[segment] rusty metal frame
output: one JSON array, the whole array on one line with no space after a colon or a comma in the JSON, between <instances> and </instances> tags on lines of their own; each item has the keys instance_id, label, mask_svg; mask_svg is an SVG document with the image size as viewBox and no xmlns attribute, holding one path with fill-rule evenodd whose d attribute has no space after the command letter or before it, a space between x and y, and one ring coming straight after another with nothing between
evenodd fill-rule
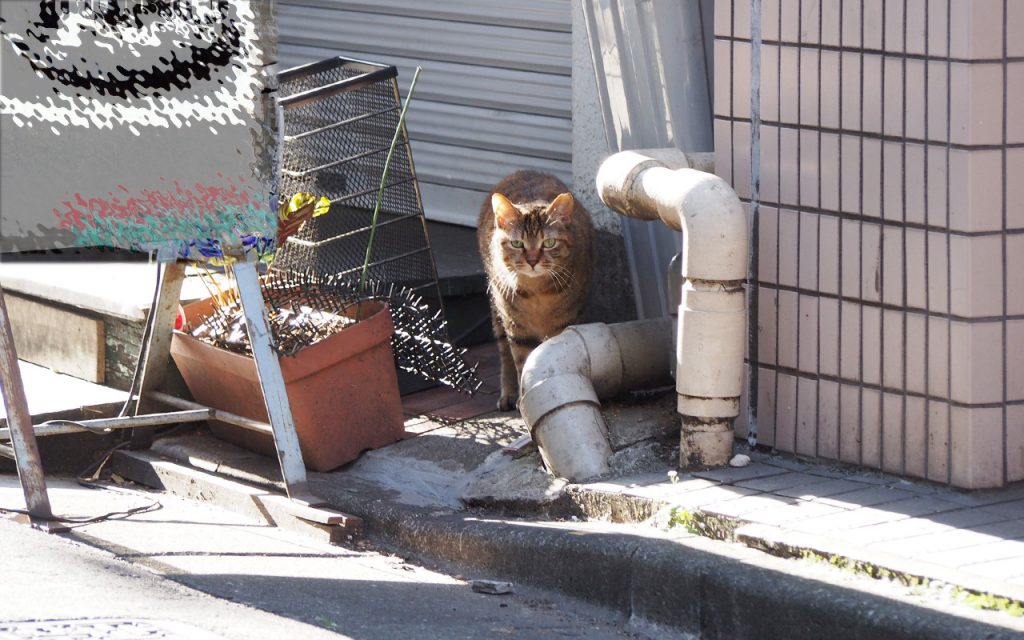
<instances>
[{"instance_id":1,"label":"rusty metal frame","mask_svg":"<svg viewBox=\"0 0 1024 640\"><path fill-rule=\"evenodd\" d=\"M17 354L3 290L0 286L0 385L11 434L11 445L30 520L33 527L54 531L63 528L57 526L52 512L37 444L18 363Z\"/></svg>"}]
</instances>

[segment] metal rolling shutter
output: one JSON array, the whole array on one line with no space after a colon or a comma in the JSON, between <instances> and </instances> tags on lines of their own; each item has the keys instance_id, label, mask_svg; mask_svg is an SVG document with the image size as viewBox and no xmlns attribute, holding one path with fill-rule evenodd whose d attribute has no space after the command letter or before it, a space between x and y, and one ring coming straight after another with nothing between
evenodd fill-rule
<instances>
[{"instance_id":1,"label":"metal rolling shutter","mask_svg":"<svg viewBox=\"0 0 1024 640\"><path fill-rule=\"evenodd\" d=\"M571 185L571 0L290 0L279 0L280 58L282 69L338 54L397 66L400 86L405 91L418 64L423 70L407 120L417 172L428 219L473 226L485 195L501 177L521 167L550 171Z\"/></svg>"}]
</instances>

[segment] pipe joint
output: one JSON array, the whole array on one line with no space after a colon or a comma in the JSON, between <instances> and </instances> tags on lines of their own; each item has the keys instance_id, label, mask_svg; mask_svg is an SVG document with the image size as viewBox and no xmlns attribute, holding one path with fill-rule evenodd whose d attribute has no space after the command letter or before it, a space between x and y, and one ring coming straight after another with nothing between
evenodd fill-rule
<instances>
[{"instance_id":1,"label":"pipe joint","mask_svg":"<svg viewBox=\"0 0 1024 640\"><path fill-rule=\"evenodd\" d=\"M665 166L660 162L634 151L625 151L616 154L604 161L600 167L596 178L600 197L609 207L627 216L647 220L657 219L657 212L652 202L641 202L637 197L638 192L637 180L649 169Z\"/></svg>"},{"instance_id":2,"label":"pipe joint","mask_svg":"<svg viewBox=\"0 0 1024 640\"><path fill-rule=\"evenodd\" d=\"M623 362L616 338L609 326L603 323L593 323L570 327L565 331L572 331L577 335L588 365L585 373L589 378L598 397L606 397L621 388L623 376Z\"/></svg>"},{"instance_id":3,"label":"pipe joint","mask_svg":"<svg viewBox=\"0 0 1024 640\"><path fill-rule=\"evenodd\" d=\"M566 373L543 380L524 393L520 406L522 416L531 429L531 437L535 428L540 426L548 415L564 406L579 403L589 403L595 406L599 406L598 396L589 380L580 373Z\"/></svg>"},{"instance_id":4,"label":"pipe joint","mask_svg":"<svg viewBox=\"0 0 1024 640\"><path fill-rule=\"evenodd\" d=\"M704 397L692 396L679 393L677 397L677 412L683 417L684 421L688 419L709 420L715 419L720 420L732 419L739 415L740 397Z\"/></svg>"}]
</instances>

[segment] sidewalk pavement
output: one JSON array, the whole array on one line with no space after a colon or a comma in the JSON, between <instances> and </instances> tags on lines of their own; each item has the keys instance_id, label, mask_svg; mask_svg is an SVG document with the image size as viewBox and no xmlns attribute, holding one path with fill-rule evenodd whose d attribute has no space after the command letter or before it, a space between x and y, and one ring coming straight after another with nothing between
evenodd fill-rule
<instances>
[{"instance_id":1,"label":"sidewalk pavement","mask_svg":"<svg viewBox=\"0 0 1024 640\"><path fill-rule=\"evenodd\" d=\"M365 454L356 462L332 473L310 473L311 490L336 509L363 518L369 541L461 573L469 571L558 591L642 621L663 625L688 638L1024 638L1024 485L983 492L964 492L924 482L754 451L749 466L669 475L678 438L671 397L607 403L604 412L612 435L614 477L575 486L545 475L536 452L512 456L504 449L527 431L519 415L494 413L497 362L484 356L480 371L486 385L474 399L433 388L405 398L409 439ZM164 490L251 514L256 493L281 491L277 462L242 450L200 433L181 433L158 440L149 452L119 452L114 459L115 473Z\"/></svg>"},{"instance_id":2,"label":"sidewalk pavement","mask_svg":"<svg viewBox=\"0 0 1024 640\"><path fill-rule=\"evenodd\" d=\"M837 465L819 464L737 448L749 454L753 461L749 466L696 472L669 477L672 460L647 465L659 470L644 474L625 474L611 480L568 487L568 492L587 518L633 523L650 518L664 525L674 509L676 521L708 537L738 542L776 555L816 557L842 567L862 566L863 571L949 584L971 592L986 593L1024 603L1024 482L999 490L965 492L931 483ZM407 412L422 412L442 421L457 421L474 414L469 407L490 413L497 390L498 363L488 344L470 354L480 362L484 386L472 405L461 397L441 389L418 393L404 399ZM522 421L510 421L509 430L525 433ZM627 440L615 449L637 445ZM622 431L612 419L609 428Z\"/></svg>"}]
</instances>

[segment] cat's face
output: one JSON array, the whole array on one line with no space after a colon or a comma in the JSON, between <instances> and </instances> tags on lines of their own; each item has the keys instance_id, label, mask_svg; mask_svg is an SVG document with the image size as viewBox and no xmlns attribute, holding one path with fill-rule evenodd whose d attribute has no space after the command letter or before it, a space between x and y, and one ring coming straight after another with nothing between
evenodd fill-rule
<instances>
[{"instance_id":1,"label":"cat's face","mask_svg":"<svg viewBox=\"0 0 1024 640\"><path fill-rule=\"evenodd\" d=\"M563 192L550 203L532 203L514 204L501 194L495 193L492 197L492 207L495 217L495 242L499 243L503 261L510 272L529 278L548 276L558 279L571 253L571 241L570 228L575 203L571 194Z\"/></svg>"}]
</instances>

